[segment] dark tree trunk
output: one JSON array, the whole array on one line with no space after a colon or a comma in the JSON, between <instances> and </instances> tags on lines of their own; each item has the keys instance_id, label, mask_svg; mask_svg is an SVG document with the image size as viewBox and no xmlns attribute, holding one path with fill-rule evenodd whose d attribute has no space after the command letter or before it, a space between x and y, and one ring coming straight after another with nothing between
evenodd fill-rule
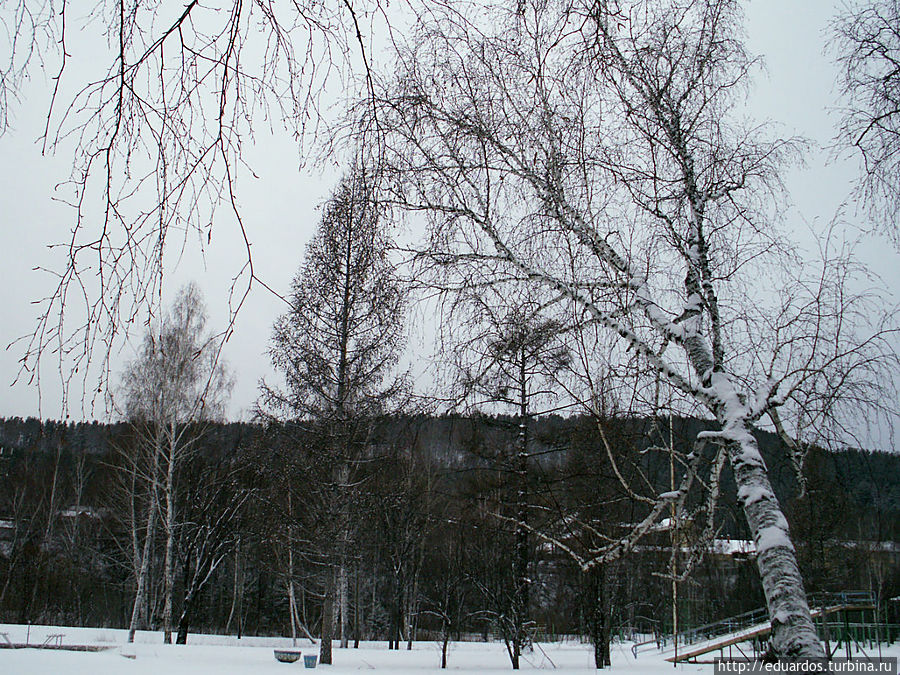
<instances>
[{"instance_id":1,"label":"dark tree trunk","mask_svg":"<svg viewBox=\"0 0 900 675\"><path fill-rule=\"evenodd\" d=\"M445 617L442 622L442 635L441 658L441 669L447 669L447 654L450 637L450 624Z\"/></svg>"},{"instance_id":2,"label":"dark tree trunk","mask_svg":"<svg viewBox=\"0 0 900 675\"><path fill-rule=\"evenodd\" d=\"M186 644L189 628L189 622L187 616L183 614L180 619L177 627L176 644L182 645Z\"/></svg>"},{"instance_id":3,"label":"dark tree trunk","mask_svg":"<svg viewBox=\"0 0 900 675\"><path fill-rule=\"evenodd\" d=\"M354 581L354 648L358 648L360 643L362 628L361 614L362 610L362 605L360 595L360 572L358 564L355 568Z\"/></svg>"},{"instance_id":4,"label":"dark tree trunk","mask_svg":"<svg viewBox=\"0 0 900 675\"><path fill-rule=\"evenodd\" d=\"M328 569L328 578L325 596L323 602L321 622L321 636L319 662L326 665L332 665L333 612L334 610L334 594L335 586L333 578L334 569Z\"/></svg>"},{"instance_id":5,"label":"dark tree trunk","mask_svg":"<svg viewBox=\"0 0 900 675\"><path fill-rule=\"evenodd\" d=\"M598 565L585 573L584 586L584 609L587 628L594 650L595 668L600 669L611 666L610 651L610 631L608 613L609 604L605 592L605 573L604 566Z\"/></svg>"},{"instance_id":6,"label":"dark tree trunk","mask_svg":"<svg viewBox=\"0 0 900 675\"><path fill-rule=\"evenodd\" d=\"M403 582L399 575L395 574L393 582L393 594L391 614L391 620L389 640L389 649L394 650L399 650L401 637L401 629L403 618L403 599L402 586Z\"/></svg>"},{"instance_id":7,"label":"dark tree trunk","mask_svg":"<svg viewBox=\"0 0 900 675\"><path fill-rule=\"evenodd\" d=\"M177 627L176 644L185 645L189 630L190 621L197 599L199 596L199 591L192 591L184 598L182 612Z\"/></svg>"}]
</instances>

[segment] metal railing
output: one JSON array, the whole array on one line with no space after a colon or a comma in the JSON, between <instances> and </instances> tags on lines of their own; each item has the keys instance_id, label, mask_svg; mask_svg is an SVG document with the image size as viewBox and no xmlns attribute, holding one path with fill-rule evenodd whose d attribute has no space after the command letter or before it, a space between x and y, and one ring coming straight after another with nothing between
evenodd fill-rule
<instances>
[{"instance_id":1,"label":"metal railing","mask_svg":"<svg viewBox=\"0 0 900 675\"><path fill-rule=\"evenodd\" d=\"M653 649L664 650L677 639L678 646L688 646L703 641L713 639L768 623L769 617L767 608L760 608L680 632L675 635L666 635L632 645L632 653L636 659L639 652ZM872 591L842 591L811 594L808 599L810 607L814 612L823 608L844 607L848 608L873 606L877 599Z\"/></svg>"},{"instance_id":2,"label":"metal railing","mask_svg":"<svg viewBox=\"0 0 900 675\"><path fill-rule=\"evenodd\" d=\"M808 598L808 603L811 609L826 607L844 606L849 608L856 607L864 607L876 605L876 596L874 592L862 590L854 590L856 591L824 592L810 594Z\"/></svg>"}]
</instances>

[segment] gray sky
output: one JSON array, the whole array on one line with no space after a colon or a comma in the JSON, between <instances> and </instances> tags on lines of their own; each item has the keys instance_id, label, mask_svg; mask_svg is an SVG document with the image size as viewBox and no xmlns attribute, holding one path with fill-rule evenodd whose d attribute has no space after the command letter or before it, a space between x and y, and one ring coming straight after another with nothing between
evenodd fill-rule
<instances>
[{"instance_id":1,"label":"gray sky","mask_svg":"<svg viewBox=\"0 0 900 675\"><path fill-rule=\"evenodd\" d=\"M799 233L829 222L850 194L857 167L855 160L828 163L828 153L815 148L830 143L836 119L827 112L835 101L835 71L823 51L825 29L837 3L812 0L751 0L746 8L750 51L764 56L767 72L757 75L750 105L755 117L777 123L783 135L802 135L814 142L805 166L789 171L786 182L796 207L788 217ZM59 258L47 245L65 240L71 226L71 209L53 200L55 186L69 176L68 156L43 157L35 140L42 131L50 94L49 79L37 71L14 110L13 129L0 139L0 304L0 341L4 346L31 332L38 313L34 303L52 290L55 282L52 274L34 268L60 269ZM266 283L285 294L320 214L317 209L338 178L335 166L299 171L298 151L286 134L260 132L248 158L258 178L244 177L237 187L258 270ZM271 374L265 353L273 319L284 309L280 300L260 288L254 291L238 319L235 333L224 352L237 377L230 411L233 418L244 417L256 398L258 380ZM244 260L238 229L223 209L204 259L198 255L196 243L190 240L178 269L167 283L171 294L183 280L195 279L204 291L213 328L220 329L227 316L225 292ZM37 389L21 382L13 386L23 345L14 345L0 352L0 416L39 415L51 419L61 415L59 377L52 357L44 366L40 412ZM863 253L892 290L900 286L896 251L882 240L872 237ZM128 347L115 356L114 368L132 356ZM78 404L70 405L72 417L82 417ZM851 222L857 218L851 209L846 215ZM104 418L102 404L94 415ZM74 52L73 65L84 55Z\"/></svg>"}]
</instances>

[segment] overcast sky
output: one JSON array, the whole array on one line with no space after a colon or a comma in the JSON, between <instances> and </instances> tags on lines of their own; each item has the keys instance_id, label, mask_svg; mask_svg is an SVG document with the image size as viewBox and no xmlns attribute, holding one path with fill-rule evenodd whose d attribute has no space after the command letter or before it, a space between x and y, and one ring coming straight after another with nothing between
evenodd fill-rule
<instances>
[{"instance_id":1,"label":"overcast sky","mask_svg":"<svg viewBox=\"0 0 900 675\"><path fill-rule=\"evenodd\" d=\"M71 210L53 200L55 186L67 178L70 166L67 156L43 157L35 140L42 133L51 87L44 76L37 73L14 108L13 128L0 139L0 291L0 341L4 347L33 330L38 311L33 303L52 291L54 276L35 267L61 268L48 244L64 241L71 225ZM803 135L819 146L828 145L834 133L835 119L827 110L836 104L835 70L823 49L825 30L837 3L813 0L752 0L746 4L750 50L764 57L767 72L756 76L751 105L756 117L778 123L783 135ZM243 180L238 190L259 273L275 290L286 292L319 216L317 209L337 180L337 170L332 167L298 170L297 150L288 137L260 132L249 159L258 178ZM259 378L271 375L265 352L272 322L284 308L280 300L260 288L253 293L238 320L236 331L224 352L236 376L230 417L246 417L255 400ZM827 162L828 153L813 148L804 167L791 170L785 179L796 207L789 217L799 233L830 220L849 196L857 167L855 161ZM182 280L195 279L204 290L214 328L221 328L227 316L225 292L244 259L237 228L225 218L217 224L204 260L191 244L168 286L173 292ZM41 409L36 388L21 382L13 386L22 353L22 344L14 344L0 352L0 416L61 416L59 378L51 358L42 374ZM867 260L892 289L900 286L896 250L874 237L867 244ZM119 366L133 354L128 348L115 356L114 367ZM77 404L70 411L75 419L83 416ZM414 340L413 348L420 351L425 347ZM79 54L74 53L71 63L78 64ZM102 407L93 414L104 419Z\"/></svg>"}]
</instances>

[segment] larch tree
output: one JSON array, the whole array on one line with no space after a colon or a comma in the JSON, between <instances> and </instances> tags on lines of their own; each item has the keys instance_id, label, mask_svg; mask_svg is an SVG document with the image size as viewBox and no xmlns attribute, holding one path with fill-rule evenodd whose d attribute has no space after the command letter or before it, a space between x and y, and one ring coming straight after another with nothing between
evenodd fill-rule
<instances>
[{"instance_id":1,"label":"larch tree","mask_svg":"<svg viewBox=\"0 0 900 675\"><path fill-rule=\"evenodd\" d=\"M171 643L173 624L177 528L179 524L176 479L178 469L201 432L203 422L221 418L231 389L231 378L225 365L219 358L219 344L206 330L207 317L200 292L196 285L190 284L181 289L170 310L157 325L150 327L142 343L139 355L125 368L120 394L123 404L123 414L133 427L137 441L133 459L125 465L133 473L132 480L126 482L143 495L131 494L132 504L139 502L143 505L143 544L138 546L137 522L134 522L133 551L137 576L135 597L129 631L129 641L133 641L135 632L139 627L149 581L148 576L159 515L162 514L165 545L163 576L164 589L163 626L166 642Z\"/></svg>"},{"instance_id":2,"label":"larch tree","mask_svg":"<svg viewBox=\"0 0 900 675\"><path fill-rule=\"evenodd\" d=\"M885 378L896 361L886 338L890 329L866 312L867 292L852 293L853 276L843 260L812 263L792 247L771 206L779 188L778 170L793 148L740 119L739 108L753 61L742 48L739 3L729 0L555 2L520 2L505 14L476 3L458 3L423 18L414 36L398 48L399 73L378 91L378 115L388 143L383 155L397 207L432 215L419 260L446 288L511 282L540 286L557 299L554 306L617 339L620 357L638 359L651 375L645 387L664 381L680 410L706 416L715 429L697 434L693 450L680 461L674 489L642 498L643 517L627 534L607 537L594 549L580 552L538 531L574 557L586 571L625 552L696 485L718 485L718 470L728 460L736 480L739 500L756 545L758 567L772 625L771 651L785 657L822 656L787 524L752 431L766 415L794 410L799 393L824 388L836 399L845 391L860 405L884 400Z\"/></svg>"},{"instance_id":3,"label":"larch tree","mask_svg":"<svg viewBox=\"0 0 900 675\"><path fill-rule=\"evenodd\" d=\"M272 363L285 379L283 389L263 385L260 409L263 415L297 422L319 440L315 458L320 478L331 497L320 501L322 508L319 542L326 565L326 575L320 662L331 663L332 611L337 599L341 642L346 647L350 619L347 557L350 553L353 524L351 514L356 467L364 458L374 418L389 412L406 385L403 378L394 375L404 341L406 294L387 255L390 247L380 207L375 202L374 176L357 167L336 187L291 287L290 310L275 322L270 353Z\"/></svg>"}]
</instances>

